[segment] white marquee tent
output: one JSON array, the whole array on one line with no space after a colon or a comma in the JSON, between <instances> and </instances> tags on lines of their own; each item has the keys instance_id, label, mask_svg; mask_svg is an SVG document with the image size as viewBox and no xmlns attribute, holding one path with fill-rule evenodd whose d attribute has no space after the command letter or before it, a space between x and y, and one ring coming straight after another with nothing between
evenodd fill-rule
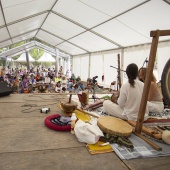
<instances>
[{"instance_id":1,"label":"white marquee tent","mask_svg":"<svg viewBox=\"0 0 170 170\"><path fill-rule=\"evenodd\" d=\"M24 53L16 60L14 61L19 62L26 62L27 61L26 58L26 53ZM28 54L29 56L29 62L34 62L36 60L32 58L30 54Z\"/></svg>"},{"instance_id":2,"label":"white marquee tent","mask_svg":"<svg viewBox=\"0 0 170 170\"><path fill-rule=\"evenodd\" d=\"M55 60L52 56L51 54L44 52L44 54L36 61L41 62L55 62Z\"/></svg>"},{"instance_id":3,"label":"white marquee tent","mask_svg":"<svg viewBox=\"0 0 170 170\"><path fill-rule=\"evenodd\" d=\"M99 82L101 82L101 75L105 75L104 83L107 84L117 76L117 71L109 66L112 65L117 67L117 54L119 53L121 57L121 68L124 70L129 63L134 62L140 67L141 67L147 57L149 58L150 45L152 40L150 36L150 31L159 29L164 30L170 29L170 24L169 20L170 12L170 0L114 0L62 0L36 0L32 1L26 0L1 0L0 9L0 48L9 46L17 42L34 38L34 40L41 40L50 46L50 47L73 57L73 66L72 70L76 76L80 76L84 79L98 75L99 77ZM165 37L160 37L156 60L158 71L158 79L160 79L165 63L169 59L170 49L170 36L163 36Z\"/></svg>"}]
</instances>

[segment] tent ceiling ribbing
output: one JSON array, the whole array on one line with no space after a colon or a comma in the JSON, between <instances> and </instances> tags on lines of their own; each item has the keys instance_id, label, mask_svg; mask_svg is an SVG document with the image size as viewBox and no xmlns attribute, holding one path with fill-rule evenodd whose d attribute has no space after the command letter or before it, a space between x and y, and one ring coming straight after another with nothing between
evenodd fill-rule
<instances>
[{"instance_id":1,"label":"tent ceiling ribbing","mask_svg":"<svg viewBox=\"0 0 170 170\"><path fill-rule=\"evenodd\" d=\"M0 53L0 58L10 58L20 54L25 53L25 52L35 48L37 48L41 49L50 54L55 56L56 55L56 51L55 49L43 44L36 41L32 41L27 43L26 43L22 45ZM68 59L68 55L64 54L66 53L59 52L59 57L61 57L67 59Z\"/></svg>"},{"instance_id":2,"label":"tent ceiling ribbing","mask_svg":"<svg viewBox=\"0 0 170 170\"><path fill-rule=\"evenodd\" d=\"M1 0L0 5L0 48L8 46L14 43L32 38L37 38L70 55L77 55L86 53L121 48L140 44L151 43L150 32L152 30L160 29L162 30L170 28L169 15L170 17L170 3L165 2L165 0L114 0L63 0L14 0ZM170 37L160 37L160 41L169 40Z\"/></svg>"}]
</instances>

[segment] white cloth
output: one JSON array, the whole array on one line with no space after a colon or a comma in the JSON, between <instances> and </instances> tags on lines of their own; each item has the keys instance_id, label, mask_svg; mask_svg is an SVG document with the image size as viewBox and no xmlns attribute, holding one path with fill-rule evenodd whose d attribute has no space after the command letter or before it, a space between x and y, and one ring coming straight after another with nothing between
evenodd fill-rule
<instances>
[{"instance_id":1,"label":"white cloth","mask_svg":"<svg viewBox=\"0 0 170 170\"><path fill-rule=\"evenodd\" d=\"M103 103L103 108L104 112L105 112L109 115L117 117L122 119L127 120L127 117L123 115L123 109L120 108L119 105L116 104L109 100L105 100Z\"/></svg>"},{"instance_id":2,"label":"white cloth","mask_svg":"<svg viewBox=\"0 0 170 170\"><path fill-rule=\"evenodd\" d=\"M163 112L164 108L164 106L163 102L154 101L150 101L150 103L148 100L147 105L149 112L154 112L159 113Z\"/></svg>"},{"instance_id":3,"label":"white cloth","mask_svg":"<svg viewBox=\"0 0 170 170\"><path fill-rule=\"evenodd\" d=\"M56 85L55 90L56 93L61 93L62 89L61 87L57 87Z\"/></svg>"},{"instance_id":4,"label":"white cloth","mask_svg":"<svg viewBox=\"0 0 170 170\"><path fill-rule=\"evenodd\" d=\"M45 77L45 83L48 84L52 81L51 80L50 77Z\"/></svg>"},{"instance_id":5,"label":"white cloth","mask_svg":"<svg viewBox=\"0 0 170 170\"><path fill-rule=\"evenodd\" d=\"M135 82L135 87L131 87L129 82L127 82L124 84L122 86L120 90L120 95L117 102L118 102L118 105L115 104L110 101L104 101L103 106L104 111L109 114L123 119L134 120L136 121L138 116L139 110L140 105L143 91L144 84L140 81L136 79ZM146 120L148 116L148 109L146 106L146 110L144 120Z\"/></svg>"},{"instance_id":6,"label":"white cloth","mask_svg":"<svg viewBox=\"0 0 170 170\"><path fill-rule=\"evenodd\" d=\"M68 84L67 80L61 80L61 85L62 89L64 86L67 90L67 82Z\"/></svg>"},{"instance_id":7,"label":"white cloth","mask_svg":"<svg viewBox=\"0 0 170 170\"><path fill-rule=\"evenodd\" d=\"M75 125L74 132L75 130L75 135L80 142L83 142L89 144L93 144L97 143L100 137L100 136L104 136L103 133L97 125L97 122L96 124L94 120L94 122L90 122L90 124L82 121L80 118L76 123ZM95 124L92 124L93 123Z\"/></svg>"}]
</instances>

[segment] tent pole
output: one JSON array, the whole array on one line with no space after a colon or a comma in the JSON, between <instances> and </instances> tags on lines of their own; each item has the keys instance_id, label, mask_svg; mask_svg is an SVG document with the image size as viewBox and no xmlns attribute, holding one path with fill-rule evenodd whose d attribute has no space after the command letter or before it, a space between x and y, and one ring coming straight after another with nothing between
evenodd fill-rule
<instances>
[{"instance_id":1,"label":"tent pole","mask_svg":"<svg viewBox=\"0 0 170 170\"><path fill-rule=\"evenodd\" d=\"M58 49L55 49L56 55L55 70L55 76L57 76L58 72L58 63L59 51Z\"/></svg>"},{"instance_id":2,"label":"tent pole","mask_svg":"<svg viewBox=\"0 0 170 170\"><path fill-rule=\"evenodd\" d=\"M89 53L89 61L88 74L88 78L90 78L90 73L91 61L91 53Z\"/></svg>"},{"instance_id":3,"label":"tent pole","mask_svg":"<svg viewBox=\"0 0 170 170\"><path fill-rule=\"evenodd\" d=\"M27 71L30 70L29 57L28 51L26 51L26 55L27 67Z\"/></svg>"},{"instance_id":4,"label":"tent pole","mask_svg":"<svg viewBox=\"0 0 170 170\"><path fill-rule=\"evenodd\" d=\"M121 51L121 56L120 60L121 64L120 63L121 67L120 65L121 70L124 70L124 64L123 66L124 60L124 48L122 48ZM123 85L124 79L123 81L124 77L124 72L121 71L120 75L122 83Z\"/></svg>"},{"instance_id":5,"label":"tent pole","mask_svg":"<svg viewBox=\"0 0 170 170\"><path fill-rule=\"evenodd\" d=\"M68 75L70 77L71 77L70 66L70 55L68 55L67 65Z\"/></svg>"}]
</instances>

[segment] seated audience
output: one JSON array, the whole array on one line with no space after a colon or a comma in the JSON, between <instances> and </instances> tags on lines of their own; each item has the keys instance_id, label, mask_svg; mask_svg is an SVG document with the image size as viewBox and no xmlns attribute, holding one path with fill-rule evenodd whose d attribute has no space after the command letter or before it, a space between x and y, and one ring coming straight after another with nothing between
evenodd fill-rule
<instances>
[{"instance_id":1,"label":"seated audience","mask_svg":"<svg viewBox=\"0 0 170 170\"><path fill-rule=\"evenodd\" d=\"M71 78L74 85L76 82L76 78L74 74L72 72Z\"/></svg>"},{"instance_id":2,"label":"seated audience","mask_svg":"<svg viewBox=\"0 0 170 170\"><path fill-rule=\"evenodd\" d=\"M18 76L15 76L13 81L12 86L13 92L18 93L19 91L19 87L20 81L18 80Z\"/></svg>"},{"instance_id":3,"label":"seated audience","mask_svg":"<svg viewBox=\"0 0 170 170\"><path fill-rule=\"evenodd\" d=\"M36 80L38 83L41 79L40 74L38 72L36 76Z\"/></svg>"},{"instance_id":4,"label":"seated audience","mask_svg":"<svg viewBox=\"0 0 170 170\"><path fill-rule=\"evenodd\" d=\"M68 84L68 89L66 89L70 92L72 92L73 88L73 83L71 78L70 77Z\"/></svg>"},{"instance_id":5,"label":"seated audience","mask_svg":"<svg viewBox=\"0 0 170 170\"><path fill-rule=\"evenodd\" d=\"M67 90L67 86L68 82L65 76L62 76L61 83L61 87L63 92L65 92Z\"/></svg>"},{"instance_id":6,"label":"seated audience","mask_svg":"<svg viewBox=\"0 0 170 170\"><path fill-rule=\"evenodd\" d=\"M60 75L55 77L55 81L56 83L60 81L61 81L61 76Z\"/></svg>"},{"instance_id":7,"label":"seated audience","mask_svg":"<svg viewBox=\"0 0 170 170\"><path fill-rule=\"evenodd\" d=\"M61 93L62 91L62 89L60 81L58 81L55 87L55 92L57 93Z\"/></svg>"},{"instance_id":8,"label":"seated audience","mask_svg":"<svg viewBox=\"0 0 170 170\"><path fill-rule=\"evenodd\" d=\"M21 93L24 93L24 89L26 89L28 84L28 80L25 74L24 76L23 74L21 84L22 84L21 91Z\"/></svg>"},{"instance_id":9,"label":"seated audience","mask_svg":"<svg viewBox=\"0 0 170 170\"><path fill-rule=\"evenodd\" d=\"M79 75L76 79L76 83L81 81L81 79Z\"/></svg>"}]
</instances>

